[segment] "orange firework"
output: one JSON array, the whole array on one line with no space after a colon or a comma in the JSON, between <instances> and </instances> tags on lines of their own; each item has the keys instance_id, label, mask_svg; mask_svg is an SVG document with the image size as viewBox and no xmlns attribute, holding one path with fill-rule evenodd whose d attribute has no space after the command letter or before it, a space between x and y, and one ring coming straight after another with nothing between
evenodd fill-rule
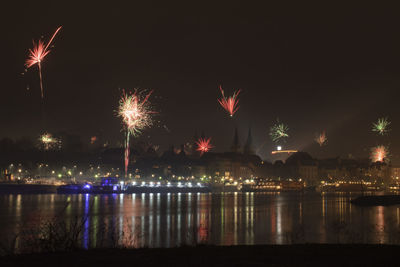
<instances>
[{"instance_id":1,"label":"orange firework","mask_svg":"<svg viewBox=\"0 0 400 267\"><path fill-rule=\"evenodd\" d=\"M43 41L39 40L37 44L33 41L33 49L29 49L29 54L28 58L25 63L26 68L29 68L36 64L38 65L39 75L40 80L41 96L42 100L44 98L43 85L42 79L41 64L43 60L49 52L50 52L49 47L53 40L56 35L61 28L60 26L55 32L46 46Z\"/></svg>"},{"instance_id":2,"label":"orange firework","mask_svg":"<svg viewBox=\"0 0 400 267\"><path fill-rule=\"evenodd\" d=\"M238 104L239 103L238 96L241 90L235 91L233 95L229 97L225 97L224 92L222 88L222 86L219 86L222 96L218 101L223 108L229 113L232 118L235 113L236 113L239 107Z\"/></svg>"},{"instance_id":3,"label":"orange firework","mask_svg":"<svg viewBox=\"0 0 400 267\"><path fill-rule=\"evenodd\" d=\"M371 153L370 158L372 162L384 162L388 160L389 153L387 147L383 146L384 145L381 145L374 147L371 149Z\"/></svg>"},{"instance_id":4,"label":"orange firework","mask_svg":"<svg viewBox=\"0 0 400 267\"><path fill-rule=\"evenodd\" d=\"M209 151L213 147L210 142L211 142L211 138L199 138L197 142L196 140L197 147L196 151L200 151L201 155L202 154Z\"/></svg>"},{"instance_id":5,"label":"orange firework","mask_svg":"<svg viewBox=\"0 0 400 267\"><path fill-rule=\"evenodd\" d=\"M327 138L326 133L324 130L323 132L319 134L315 137L315 141L321 146L325 145L327 141Z\"/></svg>"}]
</instances>

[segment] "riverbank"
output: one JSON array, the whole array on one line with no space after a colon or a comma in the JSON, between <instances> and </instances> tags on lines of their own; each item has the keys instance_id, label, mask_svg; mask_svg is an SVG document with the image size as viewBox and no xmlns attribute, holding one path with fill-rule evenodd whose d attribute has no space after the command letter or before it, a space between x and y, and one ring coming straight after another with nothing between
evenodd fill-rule
<instances>
[{"instance_id":1,"label":"riverbank","mask_svg":"<svg viewBox=\"0 0 400 267\"><path fill-rule=\"evenodd\" d=\"M8 183L1 183L0 186L0 194L43 194L56 193L57 191L57 186L53 185L30 184L20 184L14 183L16 184Z\"/></svg>"},{"instance_id":2,"label":"riverbank","mask_svg":"<svg viewBox=\"0 0 400 267\"><path fill-rule=\"evenodd\" d=\"M284 266L336 266L399 266L399 261L396 257L400 251L400 246L384 245L351 245L305 244L303 245L268 245L246 246L209 246L203 245L191 247L146 249L111 249L49 253L10 256L0 257L0 266L26 266L30 265L47 266L126 266L130 265L135 266L273 266L277 267Z\"/></svg>"}]
</instances>

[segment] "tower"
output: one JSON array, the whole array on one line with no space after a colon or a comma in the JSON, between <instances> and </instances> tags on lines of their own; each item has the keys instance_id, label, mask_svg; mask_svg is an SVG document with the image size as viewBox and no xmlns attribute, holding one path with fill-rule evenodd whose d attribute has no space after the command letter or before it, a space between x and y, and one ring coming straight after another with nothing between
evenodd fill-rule
<instances>
[{"instance_id":1,"label":"tower","mask_svg":"<svg viewBox=\"0 0 400 267\"><path fill-rule=\"evenodd\" d=\"M253 143L251 131L251 127L249 127L249 129L247 138L244 148L244 154L248 154L249 155L254 154L253 146L252 142Z\"/></svg>"},{"instance_id":2,"label":"tower","mask_svg":"<svg viewBox=\"0 0 400 267\"><path fill-rule=\"evenodd\" d=\"M240 151L240 146L238 132L237 127L235 127L235 130L233 142L231 147L231 151L236 153Z\"/></svg>"}]
</instances>

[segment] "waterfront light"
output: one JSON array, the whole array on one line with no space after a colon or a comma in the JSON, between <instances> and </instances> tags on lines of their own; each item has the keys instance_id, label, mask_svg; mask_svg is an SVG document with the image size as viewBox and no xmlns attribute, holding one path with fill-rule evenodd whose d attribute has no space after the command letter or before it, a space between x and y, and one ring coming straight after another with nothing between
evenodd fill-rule
<instances>
[{"instance_id":1,"label":"waterfront light","mask_svg":"<svg viewBox=\"0 0 400 267\"><path fill-rule=\"evenodd\" d=\"M85 184L83 187L83 189L88 190L92 189L91 188L91 185L89 184Z\"/></svg>"}]
</instances>

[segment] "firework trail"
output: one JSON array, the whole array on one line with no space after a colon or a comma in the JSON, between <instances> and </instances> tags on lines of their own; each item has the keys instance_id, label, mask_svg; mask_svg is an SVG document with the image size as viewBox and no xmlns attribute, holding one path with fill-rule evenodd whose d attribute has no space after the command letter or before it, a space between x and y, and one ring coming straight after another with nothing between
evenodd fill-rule
<instances>
[{"instance_id":1,"label":"firework trail","mask_svg":"<svg viewBox=\"0 0 400 267\"><path fill-rule=\"evenodd\" d=\"M381 145L371 148L371 153L370 158L372 162L384 162L388 160L389 152L387 147L382 145Z\"/></svg>"},{"instance_id":2,"label":"firework trail","mask_svg":"<svg viewBox=\"0 0 400 267\"><path fill-rule=\"evenodd\" d=\"M128 176L128 170L130 154L130 135L129 131L126 131L126 135L125 148L124 155L125 177L126 179Z\"/></svg>"},{"instance_id":3,"label":"firework trail","mask_svg":"<svg viewBox=\"0 0 400 267\"><path fill-rule=\"evenodd\" d=\"M321 146L325 145L327 141L327 138L326 133L324 130L323 132L317 135L314 140Z\"/></svg>"},{"instance_id":4,"label":"firework trail","mask_svg":"<svg viewBox=\"0 0 400 267\"><path fill-rule=\"evenodd\" d=\"M210 142L211 142L211 138L200 138L196 141L197 149L195 150L200 151L201 156L204 153L209 151L213 147Z\"/></svg>"},{"instance_id":5,"label":"firework trail","mask_svg":"<svg viewBox=\"0 0 400 267\"><path fill-rule=\"evenodd\" d=\"M39 40L37 44L33 41L33 49L29 49L29 54L28 58L25 63L25 66L27 69L31 67L36 64L38 65L39 77L40 81L41 95L42 100L44 98L44 94L42 78L41 64L43 60L47 55L50 52L49 47L52 42L54 38L61 28L60 26L55 32L46 46L42 40Z\"/></svg>"},{"instance_id":6,"label":"firework trail","mask_svg":"<svg viewBox=\"0 0 400 267\"><path fill-rule=\"evenodd\" d=\"M123 91L123 94L119 102L118 116L122 118L125 130L126 130L125 151L124 155L125 165L125 176L127 176L128 167L129 163L130 145L129 147L130 139L130 135L137 136L141 133L142 130L152 125L151 113L152 114L156 113L151 110L150 102L148 100L153 91L150 91L145 97L141 97L142 93L135 89L133 93L128 94Z\"/></svg>"},{"instance_id":7,"label":"firework trail","mask_svg":"<svg viewBox=\"0 0 400 267\"><path fill-rule=\"evenodd\" d=\"M223 108L230 114L230 117L234 117L233 116L237 111L239 107L238 105L239 101L238 96L241 90L235 91L233 95L229 97L225 97L224 92L222 88L222 86L219 86L222 96L218 101Z\"/></svg>"},{"instance_id":8,"label":"firework trail","mask_svg":"<svg viewBox=\"0 0 400 267\"><path fill-rule=\"evenodd\" d=\"M374 125L373 126L372 131L376 132L381 135L384 135L389 132L389 125L392 123L386 118L379 118L377 122L372 124Z\"/></svg>"},{"instance_id":9,"label":"firework trail","mask_svg":"<svg viewBox=\"0 0 400 267\"><path fill-rule=\"evenodd\" d=\"M279 122L279 120L277 120L277 123L270 128L270 132L269 134L273 142L277 142L281 140L283 140L289 136L287 132L289 130L288 126L284 124Z\"/></svg>"}]
</instances>

